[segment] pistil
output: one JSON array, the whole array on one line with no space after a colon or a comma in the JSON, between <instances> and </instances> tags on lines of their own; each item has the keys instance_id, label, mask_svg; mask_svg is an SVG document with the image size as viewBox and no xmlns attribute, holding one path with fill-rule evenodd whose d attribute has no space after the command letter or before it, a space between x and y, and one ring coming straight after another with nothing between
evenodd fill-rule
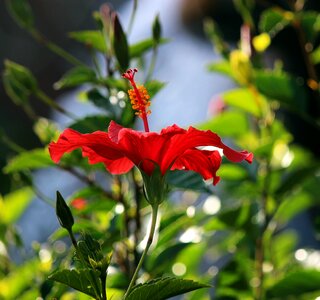
<instances>
[{"instance_id":1,"label":"pistil","mask_svg":"<svg viewBox=\"0 0 320 300\"><path fill-rule=\"evenodd\" d=\"M130 69L124 73L123 72L122 77L128 79L133 89L130 89L128 92L132 107L136 112L136 116L137 115L143 120L144 128L146 132L149 132L149 128L147 116L152 112L149 110L150 102L150 97L146 89L143 85L136 85L134 78L135 74L138 70L136 68L134 69Z\"/></svg>"}]
</instances>

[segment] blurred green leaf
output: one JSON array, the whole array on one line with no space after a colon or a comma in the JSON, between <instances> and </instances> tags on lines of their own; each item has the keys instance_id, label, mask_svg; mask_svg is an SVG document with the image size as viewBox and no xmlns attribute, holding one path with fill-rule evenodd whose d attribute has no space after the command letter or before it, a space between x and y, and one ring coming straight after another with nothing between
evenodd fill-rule
<instances>
[{"instance_id":1,"label":"blurred green leaf","mask_svg":"<svg viewBox=\"0 0 320 300\"><path fill-rule=\"evenodd\" d=\"M233 77L233 72L231 68L230 64L228 60L224 60L220 61L211 63L207 66L208 71L212 72L216 72L220 73L229 77Z\"/></svg>"},{"instance_id":2,"label":"blurred green leaf","mask_svg":"<svg viewBox=\"0 0 320 300\"><path fill-rule=\"evenodd\" d=\"M97 30L86 30L84 31L70 32L69 35L71 38L86 45L87 47L96 49L97 50L103 53L106 53L107 49L105 40L103 35L101 31Z\"/></svg>"},{"instance_id":3,"label":"blurred green leaf","mask_svg":"<svg viewBox=\"0 0 320 300\"><path fill-rule=\"evenodd\" d=\"M311 58L313 63L315 64L319 64L320 62L320 46L318 46L311 54Z\"/></svg>"},{"instance_id":4,"label":"blurred green leaf","mask_svg":"<svg viewBox=\"0 0 320 300\"><path fill-rule=\"evenodd\" d=\"M0 195L0 222L7 225L12 224L17 221L24 212L27 207L31 201L34 195L30 187L24 187L26 188L19 189L6 195L2 200Z\"/></svg>"},{"instance_id":5,"label":"blurred green leaf","mask_svg":"<svg viewBox=\"0 0 320 300\"><path fill-rule=\"evenodd\" d=\"M195 290L202 288L209 288L210 286L206 284L199 283L192 280L181 279L177 278L169 277L159 278L155 279L143 284L139 284L135 286L129 295L126 299L129 300L145 300L154 299L155 294L157 300L163 300Z\"/></svg>"},{"instance_id":6,"label":"blurred green leaf","mask_svg":"<svg viewBox=\"0 0 320 300\"><path fill-rule=\"evenodd\" d=\"M4 171L6 173L11 173L20 171L31 170L37 169L44 168L54 165L54 164L50 157L47 149L39 148L41 149L34 149L29 151L23 152L19 154L10 160L8 164L5 166Z\"/></svg>"},{"instance_id":7,"label":"blurred green leaf","mask_svg":"<svg viewBox=\"0 0 320 300\"><path fill-rule=\"evenodd\" d=\"M130 45L129 51L130 53L130 57L132 58L136 58L140 57L146 52L150 50L154 47L154 40L150 38L143 40L134 44ZM169 42L169 39L163 38L162 37L159 41L159 44L164 44Z\"/></svg>"},{"instance_id":8,"label":"blurred green leaf","mask_svg":"<svg viewBox=\"0 0 320 300\"><path fill-rule=\"evenodd\" d=\"M308 42L314 43L316 39L320 32L320 16L319 12L313 11L305 11L301 13L300 18L301 26L302 26L305 37Z\"/></svg>"},{"instance_id":9,"label":"blurred green leaf","mask_svg":"<svg viewBox=\"0 0 320 300\"><path fill-rule=\"evenodd\" d=\"M244 180L249 177L248 176L247 172L241 165L229 164L225 163L219 168L218 175L224 180Z\"/></svg>"},{"instance_id":10,"label":"blurred green leaf","mask_svg":"<svg viewBox=\"0 0 320 300\"><path fill-rule=\"evenodd\" d=\"M20 299L21 293L27 289L31 285L36 285L35 280L35 275L39 270L39 266L40 262L35 259L31 259L16 267L14 265L11 272L4 277L0 279L0 299Z\"/></svg>"},{"instance_id":11,"label":"blurred green leaf","mask_svg":"<svg viewBox=\"0 0 320 300\"><path fill-rule=\"evenodd\" d=\"M95 72L91 69L87 67L83 66L79 66L73 68L66 73L59 81L54 84L54 88L58 90L64 88L74 87L85 83L95 83L97 78Z\"/></svg>"},{"instance_id":12,"label":"blurred green leaf","mask_svg":"<svg viewBox=\"0 0 320 300\"><path fill-rule=\"evenodd\" d=\"M286 297L285 299L289 299L289 297L294 297L291 299L298 299L297 297L301 296L306 293L314 292L318 291L320 294L320 272L316 270L301 270L291 273L286 273L284 278L280 280L267 291L267 297L278 297L282 299Z\"/></svg>"},{"instance_id":13,"label":"blurred green leaf","mask_svg":"<svg viewBox=\"0 0 320 300\"><path fill-rule=\"evenodd\" d=\"M111 119L107 117L104 115L94 115L92 116L86 116L86 117L75 122L69 125L68 127L78 131L82 133L86 133L99 130L104 131L106 131L108 127L111 120Z\"/></svg>"},{"instance_id":14,"label":"blurred green leaf","mask_svg":"<svg viewBox=\"0 0 320 300\"><path fill-rule=\"evenodd\" d=\"M166 179L170 186L181 189L187 189L199 191L207 191L207 189L202 177L202 176L197 173L190 171L177 170L173 171L170 171L167 175Z\"/></svg>"},{"instance_id":15,"label":"blurred green leaf","mask_svg":"<svg viewBox=\"0 0 320 300\"><path fill-rule=\"evenodd\" d=\"M122 26L116 13L114 13L113 18L113 30L114 34L113 39L113 45L114 53L118 62L122 72L126 71L129 65L130 58L129 51L126 34L124 32Z\"/></svg>"},{"instance_id":16,"label":"blurred green leaf","mask_svg":"<svg viewBox=\"0 0 320 300\"><path fill-rule=\"evenodd\" d=\"M153 98L161 89L165 87L166 83L165 82L161 82L156 80L153 80L146 83L145 86L149 94L150 98Z\"/></svg>"},{"instance_id":17,"label":"blurred green leaf","mask_svg":"<svg viewBox=\"0 0 320 300\"><path fill-rule=\"evenodd\" d=\"M56 140L59 136L59 132L58 127L56 123L48 119L44 118L38 118L33 127L34 131L37 135L41 141L42 143L47 144L51 142L52 140Z\"/></svg>"},{"instance_id":18,"label":"blurred green leaf","mask_svg":"<svg viewBox=\"0 0 320 300\"><path fill-rule=\"evenodd\" d=\"M91 269L83 268L85 269L79 269L67 270L67 269L54 272L53 274L49 275L49 279L56 281L69 286L94 298L97 299L101 299L101 290L97 290L97 287L94 287L92 282L91 277L93 277L98 281L99 276L99 272ZM100 296L97 298L97 293Z\"/></svg>"},{"instance_id":19,"label":"blurred green leaf","mask_svg":"<svg viewBox=\"0 0 320 300\"><path fill-rule=\"evenodd\" d=\"M221 136L230 137L237 137L242 135L248 132L249 129L247 117L243 113L235 111L226 111L216 116L210 120L196 127L205 130L210 130L217 133Z\"/></svg>"},{"instance_id":20,"label":"blurred green leaf","mask_svg":"<svg viewBox=\"0 0 320 300\"><path fill-rule=\"evenodd\" d=\"M284 200L279 206L275 214L274 219L278 222L279 222L283 225L287 223L289 221L295 216L303 211L304 211L314 204L311 198L308 194L304 193L300 193L291 196L287 196Z\"/></svg>"},{"instance_id":21,"label":"blurred green leaf","mask_svg":"<svg viewBox=\"0 0 320 300\"><path fill-rule=\"evenodd\" d=\"M272 99L278 100L281 103L288 105L292 109L296 110L305 111L306 101L306 93L302 85L301 85L290 75L288 73L271 71L267 70L268 71L255 71L255 83L259 91L266 96Z\"/></svg>"},{"instance_id":22,"label":"blurred green leaf","mask_svg":"<svg viewBox=\"0 0 320 300\"><path fill-rule=\"evenodd\" d=\"M37 82L32 73L28 69L23 66L13 62L9 60L5 60L4 65L5 63L5 69L3 75L3 82L5 90L8 95L13 101L17 105L27 105L30 95L37 90Z\"/></svg>"},{"instance_id":23,"label":"blurred green leaf","mask_svg":"<svg viewBox=\"0 0 320 300\"><path fill-rule=\"evenodd\" d=\"M178 256L180 252L190 245L192 243L185 243L174 241L176 242L170 244L168 243L164 246L155 249L151 252L150 252L146 262L146 268L154 273L158 273L156 274L162 273L168 270L168 268L171 268L174 259ZM170 257L170 259L167 258Z\"/></svg>"},{"instance_id":24,"label":"blurred green leaf","mask_svg":"<svg viewBox=\"0 0 320 300\"><path fill-rule=\"evenodd\" d=\"M220 54L227 60L228 60L230 51L229 47L226 43L218 26L218 24L211 19L207 18L209 19L205 19L204 24L204 30L206 34L211 41L215 48L216 52Z\"/></svg>"},{"instance_id":25,"label":"blurred green leaf","mask_svg":"<svg viewBox=\"0 0 320 300\"><path fill-rule=\"evenodd\" d=\"M271 9L264 10L261 16L259 24L259 28L261 32L266 32L272 37L273 37L279 32L285 28L290 22L290 17L289 18L285 18L285 13L280 10L276 8L269 8ZM288 16L292 16L293 19L293 14L288 12Z\"/></svg>"},{"instance_id":26,"label":"blurred green leaf","mask_svg":"<svg viewBox=\"0 0 320 300\"><path fill-rule=\"evenodd\" d=\"M34 25L34 18L32 10L30 5L28 1L26 0L6 0L6 4L11 15L18 24L22 27L28 29L33 29Z\"/></svg>"},{"instance_id":27,"label":"blurred green leaf","mask_svg":"<svg viewBox=\"0 0 320 300\"><path fill-rule=\"evenodd\" d=\"M284 195L286 193L292 190L307 178L311 176L314 176L316 172L320 169L320 163L316 161L313 165L309 165L302 167L296 169L287 174L284 174L283 179L279 188L275 191L276 197L280 197Z\"/></svg>"},{"instance_id":28,"label":"blurred green leaf","mask_svg":"<svg viewBox=\"0 0 320 300\"><path fill-rule=\"evenodd\" d=\"M224 102L228 105L239 108L257 117L260 117L265 109L266 105L266 101L264 97L263 96L259 94L255 95L253 92L246 88L241 88L237 89L234 89L224 93L222 96Z\"/></svg>"}]
</instances>

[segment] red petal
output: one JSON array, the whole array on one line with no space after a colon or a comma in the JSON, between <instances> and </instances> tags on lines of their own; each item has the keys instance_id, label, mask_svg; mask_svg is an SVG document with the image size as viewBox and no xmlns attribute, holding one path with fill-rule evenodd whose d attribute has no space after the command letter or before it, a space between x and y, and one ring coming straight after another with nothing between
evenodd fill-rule
<instances>
[{"instance_id":1,"label":"red petal","mask_svg":"<svg viewBox=\"0 0 320 300\"><path fill-rule=\"evenodd\" d=\"M89 163L93 164L101 162L105 164L106 168L113 174L118 174L125 173L133 167L133 163L121 152L121 148L116 144L111 141L107 133L101 131L97 131L90 134L83 134L71 129L66 129L60 136L57 142L50 143L49 150L51 157L54 162L58 162L65 153L69 153L78 148L82 149L83 156L88 157Z\"/></svg>"},{"instance_id":2,"label":"red petal","mask_svg":"<svg viewBox=\"0 0 320 300\"><path fill-rule=\"evenodd\" d=\"M210 131L203 131L190 127L188 130L177 134L171 137L170 144L163 158L162 164L164 168L168 169L177 158L182 155L186 150L191 149L202 146L214 146L223 149L223 152L227 158L231 161L236 162L240 162L246 160L251 164L253 157L252 153L248 153L247 151L236 151L222 143L221 138L216 134Z\"/></svg>"},{"instance_id":3,"label":"red petal","mask_svg":"<svg viewBox=\"0 0 320 300\"><path fill-rule=\"evenodd\" d=\"M196 149L187 149L184 154L180 156L175 162L171 168L171 170L177 169L182 170L191 170L198 173L206 180L213 178L213 184L215 185L220 181L220 177L215 174L219 168L221 164L221 157L218 151L203 151Z\"/></svg>"}]
</instances>

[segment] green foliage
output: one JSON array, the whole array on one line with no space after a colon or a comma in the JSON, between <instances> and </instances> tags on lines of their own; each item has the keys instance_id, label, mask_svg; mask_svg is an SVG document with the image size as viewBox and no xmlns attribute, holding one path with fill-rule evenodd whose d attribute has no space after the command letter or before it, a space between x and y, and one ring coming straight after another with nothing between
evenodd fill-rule
<instances>
[{"instance_id":1,"label":"green foliage","mask_svg":"<svg viewBox=\"0 0 320 300\"><path fill-rule=\"evenodd\" d=\"M318 119L317 102L319 97L318 72L316 66L320 61L319 35L320 21L319 13L302 7L299 0L291 11L285 6L261 7L259 2L250 0L234 0L234 4L243 21L239 43L229 46L222 33L229 35L229 31L213 20L205 19L204 26L207 35L222 58L207 65L208 71L225 75L239 85L223 92L217 98L223 103L214 116L195 127L216 132L226 144L238 149L246 149L255 154L253 164L233 164L224 159L217 173L222 179L217 187L203 180L196 172L170 171L163 177L157 166L151 177L134 169L123 175L110 176L102 163L91 166L78 150L61 159L60 165L53 164L48 153L48 144L58 138L60 130L52 120L40 116L32 109L30 98L34 97L68 118L68 127L85 134L96 130L107 131L111 119L125 127L134 127L137 119L129 103L127 92L129 85L120 75L129 67L138 66L151 99L167 84L152 77L159 46L170 41L164 37L158 14L151 25L151 36L131 44L129 37L131 29L124 27L115 11L105 3L94 15L98 27L69 33L69 37L83 45L94 65L86 65L36 31L33 13L28 1L12 0L6 2L10 15L35 39L73 66L52 86L60 92L80 87L82 100L101 111L80 117L62 107L41 90L36 78L26 67L9 60L4 61L3 83L6 92L16 105L21 106L34 123L33 129L41 144L36 149L24 150L1 131L1 143L10 150L10 155L2 157L4 175L8 180L8 192L0 196L0 299L102 299L128 300L165 299L184 294L184 299L195 300L224 299L256 300L277 299L315 299L319 294L319 272L309 264L309 260L318 250L300 249L296 252L300 237L290 225L301 213L309 210L316 214L319 204L318 188L320 183L318 158L304 147L296 145L297 133L288 131L285 124L303 120L314 127L313 140L317 142ZM45 195L46 186L35 187L32 176L34 171L48 167L67 172L82 182L82 186L64 199L57 193L56 214L62 227L53 232L46 244L33 243L31 257L23 255L23 262L16 264L11 257L11 249L24 251L23 240L16 225L35 195L50 204ZM292 27L304 60L298 63L305 64L296 76L272 49L275 38L286 27ZM148 201L154 206L160 203L158 220L153 219L156 233L152 241L147 239L149 211ZM268 47L256 48L253 38L266 37ZM319 217L310 221L319 232ZM135 17L138 1L134 1L131 22ZM140 252L146 242L151 251ZM306 137L311 133L298 123ZM287 123L287 110L294 113ZM214 283L214 290L208 290L212 286L199 282ZM151 62L146 59L148 51L152 53ZM65 244L68 235L73 245ZM307 259L298 258L301 251ZM137 277L130 283L136 269ZM123 296L131 283L128 295ZM101 65L97 57L104 59ZM269 63L271 56L275 66Z\"/></svg>"},{"instance_id":2,"label":"green foliage","mask_svg":"<svg viewBox=\"0 0 320 300\"><path fill-rule=\"evenodd\" d=\"M29 70L23 66L13 62L9 60L5 60L5 69L3 75L3 82L6 92L14 102L17 105L27 105L29 100L30 95L37 90L37 81Z\"/></svg>"},{"instance_id":3,"label":"green foliage","mask_svg":"<svg viewBox=\"0 0 320 300\"><path fill-rule=\"evenodd\" d=\"M28 29L32 29L34 26L34 18L33 13L28 1L26 0L6 0L7 2L7 6L11 14L14 18L17 23L22 27Z\"/></svg>"},{"instance_id":4,"label":"green foliage","mask_svg":"<svg viewBox=\"0 0 320 300\"><path fill-rule=\"evenodd\" d=\"M70 32L69 35L71 38L79 42L83 43L86 47L95 49L96 50L103 53L106 53L107 49L105 40L103 35L101 31L95 30L83 30L85 31Z\"/></svg>"},{"instance_id":5,"label":"green foliage","mask_svg":"<svg viewBox=\"0 0 320 300\"><path fill-rule=\"evenodd\" d=\"M62 283L97 299L97 295L101 294L101 291L96 289L96 288L92 282L92 277L98 280L99 276L99 272L97 271L95 272L89 269L65 270L61 270L57 271L49 276L49 279Z\"/></svg>"},{"instance_id":6,"label":"green foliage","mask_svg":"<svg viewBox=\"0 0 320 300\"><path fill-rule=\"evenodd\" d=\"M209 285L203 284L190 280L179 279L179 278L164 277L162 278L158 278L153 280L146 283L135 286L132 291L126 299L131 300L146 300L152 297L156 300L160 300L167 299L171 297L183 294L197 289L210 287Z\"/></svg>"}]
</instances>

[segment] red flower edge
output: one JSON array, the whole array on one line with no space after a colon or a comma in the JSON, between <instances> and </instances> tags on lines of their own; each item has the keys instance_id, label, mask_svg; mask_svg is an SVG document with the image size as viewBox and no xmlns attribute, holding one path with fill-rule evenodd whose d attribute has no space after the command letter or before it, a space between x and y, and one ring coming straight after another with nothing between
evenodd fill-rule
<instances>
[{"instance_id":1,"label":"red flower edge","mask_svg":"<svg viewBox=\"0 0 320 300\"><path fill-rule=\"evenodd\" d=\"M232 162L240 162L244 160L251 163L253 159L253 154L246 151L237 151L227 146L223 143L218 135L208 130L204 131L191 127L186 130L175 125L164 128L160 133L152 132L142 132L123 127L113 121L111 121L107 132L98 131L87 134L83 134L71 129L67 129L62 133L57 141L50 143L49 150L52 160L57 163L65 153L69 153L78 148L81 148L83 156L88 158L90 164L103 163L108 171L113 174L122 174L127 172L135 165L150 176L154 170L155 164L159 166L163 176L168 170L191 170L200 174L205 180L213 178L213 184L217 184L220 179L216 174L221 164L221 156L218 150L211 151L198 149L202 146L213 146L222 149L224 155Z\"/></svg>"}]
</instances>

